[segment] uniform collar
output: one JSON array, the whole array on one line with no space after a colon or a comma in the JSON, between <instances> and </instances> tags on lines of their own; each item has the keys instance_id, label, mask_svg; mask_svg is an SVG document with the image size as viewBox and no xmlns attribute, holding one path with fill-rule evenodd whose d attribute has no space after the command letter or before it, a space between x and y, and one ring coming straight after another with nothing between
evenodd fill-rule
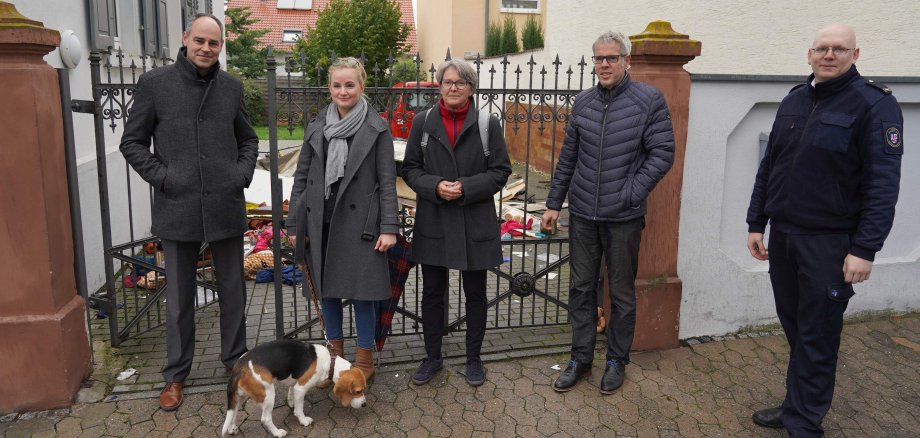
<instances>
[{"instance_id":1,"label":"uniform collar","mask_svg":"<svg viewBox=\"0 0 920 438\"><path fill-rule=\"evenodd\" d=\"M852 65L848 71L835 78L824 82L816 83L812 86L811 85L816 77L812 73L808 78L807 82L818 97L835 94L847 87L851 81L861 76L860 75L855 65Z\"/></svg>"}]
</instances>

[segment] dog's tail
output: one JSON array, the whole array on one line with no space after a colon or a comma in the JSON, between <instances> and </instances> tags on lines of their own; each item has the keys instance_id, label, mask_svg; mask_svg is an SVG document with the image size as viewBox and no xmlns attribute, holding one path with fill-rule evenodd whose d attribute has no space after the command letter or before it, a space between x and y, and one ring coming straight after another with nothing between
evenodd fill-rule
<instances>
[{"instance_id":1,"label":"dog's tail","mask_svg":"<svg viewBox=\"0 0 920 438\"><path fill-rule=\"evenodd\" d=\"M235 433L236 407L239 400L238 390L239 382L242 371L240 364L241 361L238 361L231 371L231 375L227 385L227 411L225 420L221 432L221 437L224 437L231 433ZM235 432L230 432L232 428Z\"/></svg>"},{"instance_id":2,"label":"dog's tail","mask_svg":"<svg viewBox=\"0 0 920 438\"><path fill-rule=\"evenodd\" d=\"M235 408L239 398L238 391L239 380L242 374L242 370L240 366L241 359L232 369L230 378L227 385L227 407L228 411Z\"/></svg>"}]
</instances>

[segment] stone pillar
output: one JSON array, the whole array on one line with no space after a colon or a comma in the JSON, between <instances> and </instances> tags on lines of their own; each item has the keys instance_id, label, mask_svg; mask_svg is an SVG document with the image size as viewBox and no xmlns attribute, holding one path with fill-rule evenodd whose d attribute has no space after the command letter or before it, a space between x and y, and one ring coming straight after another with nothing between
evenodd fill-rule
<instances>
[{"instance_id":1,"label":"stone pillar","mask_svg":"<svg viewBox=\"0 0 920 438\"><path fill-rule=\"evenodd\" d=\"M632 43L630 73L632 80L651 84L662 91L669 107L675 136L675 157L673 167L649 196L645 230L643 231L637 279L637 317L634 350L645 350L677 347L682 284L677 274L678 239L682 183L688 123L690 84L690 75L682 67L701 53L701 43L673 30L670 23L665 21L652 21L641 34L629 36ZM608 303L606 315L610 315Z\"/></svg>"},{"instance_id":2,"label":"stone pillar","mask_svg":"<svg viewBox=\"0 0 920 438\"><path fill-rule=\"evenodd\" d=\"M63 125L57 72L43 61L43 56L58 46L60 38L57 31L44 28L43 24L20 15L12 4L0 0L0 85L0 131L2 138L0 155L0 283L0 413L54 408L68 406L91 368L85 302L77 293L75 284L73 250L66 175Z\"/></svg>"}]
</instances>

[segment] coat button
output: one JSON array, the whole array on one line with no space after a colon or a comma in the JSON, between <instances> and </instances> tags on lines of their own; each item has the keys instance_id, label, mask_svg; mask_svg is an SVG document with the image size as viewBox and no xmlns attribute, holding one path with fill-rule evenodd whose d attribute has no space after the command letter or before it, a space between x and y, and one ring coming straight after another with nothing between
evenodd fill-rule
<instances>
[{"instance_id":1,"label":"coat button","mask_svg":"<svg viewBox=\"0 0 920 438\"><path fill-rule=\"evenodd\" d=\"M311 212L311 208L309 207L307 207L306 210L308 213Z\"/></svg>"},{"instance_id":2,"label":"coat button","mask_svg":"<svg viewBox=\"0 0 920 438\"><path fill-rule=\"evenodd\" d=\"M198 120L200 122L202 122L206 120L205 116L200 116Z\"/></svg>"},{"instance_id":3,"label":"coat button","mask_svg":"<svg viewBox=\"0 0 920 438\"><path fill-rule=\"evenodd\" d=\"M206 154L202 154L201 153L200 158L203 160L207 159L207 155Z\"/></svg>"},{"instance_id":4,"label":"coat button","mask_svg":"<svg viewBox=\"0 0 920 438\"><path fill-rule=\"evenodd\" d=\"M205 191L204 194L205 197L209 196L210 193L207 191Z\"/></svg>"},{"instance_id":5,"label":"coat button","mask_svg":"<svg viewBox=\"0 0 920 438\"><path fill-rule=\"evenodd\" d=\"M349 206L350 210L354 210L356 209L356 205L354 204L350 204Z\"/></svg>"}]
</instances>

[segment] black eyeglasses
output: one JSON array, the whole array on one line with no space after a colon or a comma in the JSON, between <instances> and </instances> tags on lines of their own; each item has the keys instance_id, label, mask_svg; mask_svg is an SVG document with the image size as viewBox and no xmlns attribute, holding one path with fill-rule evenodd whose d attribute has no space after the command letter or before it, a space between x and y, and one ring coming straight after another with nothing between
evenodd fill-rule
<instances>
[{"instance_id":1,"label":"black eyeglasses","mask_svg":"<svg viewBox=\"0 0 920 438\"><path fill-rule=\"evenodd\" d=\"M625 55L605 55L601 56L591 56L594 63L599 65L606 61L610 64L614 64L618 62L620 58Z\"/></svg>"},{"instance_id":2,"label":"black eyeglasses","mask_svg":"<svg viewBox=\"0 0 920 438\"><path fill-rule=\"evenodd\" d=\"M835 56L841 56L846 54L852 50L855 50L852 48L836 47L830 48L832 47L818 47L809 49L816 55L822 56L827 55L828 51L832 51Z\"/></svg>"},{"instance_id":3,"label":"black eyeglasses","mask_svg":"<svg viewBox=\"0 0 920 438\"><path fill-rule=\"evenodd\" d=\"M445 89L450 89L455 86L458 90L462 90L466 88L469 84L468 82L462 80L456 81L448 81L450 80L441 82L441 87Z\"/></svg>"}]
</instances>

